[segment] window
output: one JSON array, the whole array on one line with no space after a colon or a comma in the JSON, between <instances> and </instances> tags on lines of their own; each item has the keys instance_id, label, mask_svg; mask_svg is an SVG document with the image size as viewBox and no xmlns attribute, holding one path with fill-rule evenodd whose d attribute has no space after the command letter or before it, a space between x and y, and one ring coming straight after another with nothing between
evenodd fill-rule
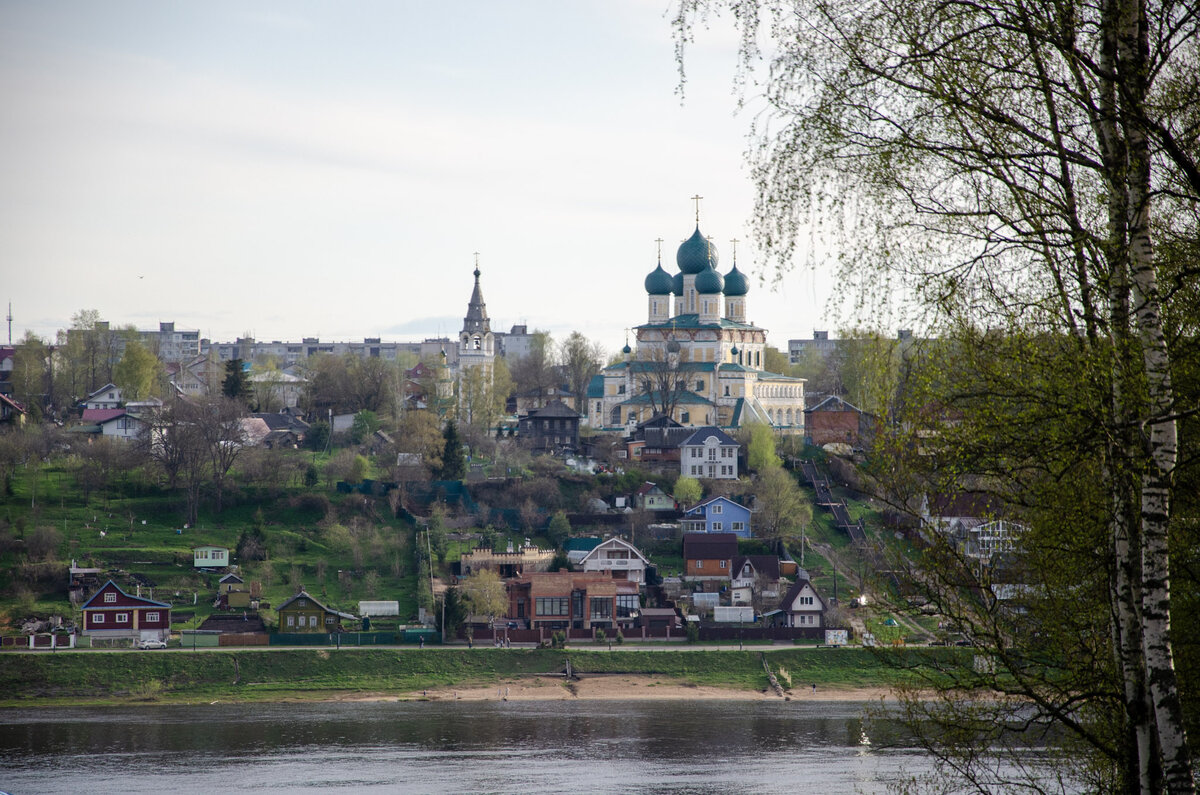
<instances>
[{"instance_id":1,"label":"window","mask_svg":"<svg viewBox=\"0 0 1200 795\"><path fill-rule=\"evenodd\" d=\"M94 624L101 624L105 623L105 615L101 613L95 613L91 615L93 625Z\"/></svg>"},{"instance_id":2,"label":"window","mask_svg":"<svg viewBox=\"0 0 1200 795\"><path fill-rule=\"evenodd\" d=\"M154 611L152 612L147 612L145 620L149 623L157 622L161 619L158 611Z\"/></svg>"},{"instance_id":3,"label":"window","mask_svg":"<svg viewBox=\"0 0 1200 795\"><path fill-rule=\"evenodd\" d=\"M699 392L704 390L704 380L697 380L695 384L695 390Z\"/></svg>"},{"instance_id":4,"label":"window","mask_svg":"<svg viewBox=\"0 0 1200 795\"><path fill-rule=\"evenodd\" d=\"M331 615L327 615L324 622L328 625L333 625L335 622L335 616Z\"/></svg>"},{"instance_id":5,"label":"window","mask_svg":"<svg viewBox=\"0 0 1200 795\"><path fill-rule=\"evenodd\" d=\"M286 617L286 624L289 628L294 626L294 621L295 617L289 613Z\"/></svg>"},{"instance_id":6,"label":"window","mask_svg":"<svg viewBox=\"0 0 1200 795\"><path fill-rule=\"evenodd\" d=\"M722 522L718 521L714 521L712 524L712 532L720 532L722 529Z\"/></svg>"},{"instance_id":7,"label":"window","mask_svg":"<svg viewBox=\"0 0 1200 795\"><path fill-rule=\"evenodd\" d=\"M728 561L724 560L720 560L722 561L719 561L719 568L724 570L727 566Z\"/></svg>"},{"instance_id":8,"label":"window","mask_svg":"<svg viewBox=\"0 0 1200 795\"><path fill-rule=\"evenodd\" d=\"M306 605L306 600L302 599L301 599L297 601L297 606L302 608L307 606Z\"/></svg>"},{"instance_id":9,"label":"window","mask_svg":"<svg viewBox=\"0 0 1200 795\"><path fill-rule=\"evenodd\" d=\"M129 623L129 613L117 613L115 617L116 623L120 624L124 624Z\"/></svg>"},{"instance_id":10,"label":"window","mask_svg":"<svg viewBox=\"0 0 1200 795\"><path fill-rule=\"evenodd\" d=\"M568 616L568 597L536 597L535 602L536 615L540 616Z\"/></svg>"},{"instance_id":11,"label":"window","mask_svg":"<svg viewBox=\"0 0 1200 795\"><path fill-rule=\"evenodd\" d=\"M590 620L605 620L612 618L613 602L610 597L594 597L590 599Z\"/></svg>"},{"instance_id":12,"label":"window","mask_svg":"<svg viewBox=\"0 0 1200 795\"><path fill-rule=\"evenodd\" d=\"M704 560L697 560L693 562L696 569L704 569Z\"/></svg>"},{"instance_id":13,"label":"window","mask_svg":"<svg viewBox=\"0 0 1200 795\"><path fill-rule=\"evenodd\" d=\"M625 394L626 392L626 388L624 384L620 384L622 385L618 385L617 392L617 394Z\"/></svg>"},{"instance_id":14,"label":"window","mask_svg":"<svg viewBox=\"0 0 1200 795\"><path fill-rule=\"evenodd\" d=\"M309 615L309 626L315 628L317 625L317 615Z\"/></svg>"},{"instance_id":15,"label":"window","mask_svg":"<svg viewBox=\"0 0 1200 795\"><path fill-rule=\"evenodd\" d=\"M602 403L601 401L597 401L595 411L598 413L602 412Z\"/></svg>"},{"instance_id":16,"label":"window","mask_svg":"<svg viewBox=\"0 0 1200 795\"><path fill-rule=\"evenodd\" d=\"M639 606L639 597L635 594L628 594L626 595L619 595L616 597L618 618L630 618Z\"/></svg>"},{"instance_id":17,"label":"window","mask_svg":"<svg viewBox=\"0 0 1200 795\"><path fill-rule=\"evenodd\" d=\"M731 530L735 532L744 530L744 522L731 522Z\"/></svg>"},{"instance_id":18,"label":"window","mask_svg":"<svg viewBox=\"0 0 1200 795\"><path fill-rule=\"evenodd\" d=\"M113 592L105 593L104 599L104 603L116 603L117 599L117 595Z\"/></svg>"},{"instance_id":19,"label":"window","mask_svg":"<svg viewBox=\"0 0 1200 795\"><path fill-rule=\"evenodd\" d=\"M723 505L719 504L714 504L712 507L712 514L723 514Z\"/></svg>"},{"instance_id":20,"label":"window","mask_svg":"<svg viewBox=\"0 0 1200 795\"><path fill-rule=\"evenodd\" d=\"M690 421L690 413L686 411L682 411L680 415L680 423L687 425Z\"/></svg>"}]
</instances>

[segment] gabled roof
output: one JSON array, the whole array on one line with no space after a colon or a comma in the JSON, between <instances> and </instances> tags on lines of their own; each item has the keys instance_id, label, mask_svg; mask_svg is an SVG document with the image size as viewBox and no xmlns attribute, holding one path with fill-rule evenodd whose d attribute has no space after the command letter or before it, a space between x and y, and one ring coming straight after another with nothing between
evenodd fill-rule
<instances>
[{"instance_id":1,"label":"gabled roof","mask_svg":"<svg viewBox=\"0 0 1200 795\"><path fill-rule=\"evenodd\" d=\"M828 608L828 604L812 584L806 577L798 580L792 585L784 596L780 603L781 610L791 611L795 600L806 587L810 587L818 603L819 601L822 612Z\"/></svg>"},{"instance_id":2,"label":"gabled roof","mask_svg":"<svg viewBox=\"0 0 1200 795\"><path fill-rule=\"evenodd\" d=\"M526 417L533 418L566 418L579 419L580 415L561 401L555 400L548 403L543 407L529 413Z\"/></svg>"},{"instance_id":3,"label":"gabled roof","mask_svg":"<svg viewBox=\"0 0 1200 795\"><path fill-rule=\"evenodd\" d=\"M305 591L301 592L289 598L280 604L275 608L277 612L281 611L297 600L302 599L306 599L312 602L312 604L325 613L331 613L348 620L357 620L356 616L329 608L314 598Z\"/></svg>"},{"instance_id":4,"label":"gabled roof","mask_svg":"<svg viewBox=\"0 0 1200 795\"><path fill-rule=\"evenodd\" d=\"M637 425L636 429L644 429L657 428L661 429L674 428L683 428L684 426L665 413L657 413L650 419Z\"/></svg>"},{"instance_id":5,"label":"gabled roof","mask_svg":"<svg viewBox=\"0 0 1200 795\"><path fill-rule=\"evenodd\" d=\"M243 583L244 580L234 573L228 573L219 579L219 583L223 584L228 582L233 583Z\"/></svg>"},{"instance_id":6,"label":"gabled roof","mask_svg":"<svg viewBox=\"0 0 1200 795\"><path fill-rule=\"evenodd\" d=\"M24 406L6 395L0 392L0 403L10 406L13 410L22 413L26 412Z\"/></svg>"},{"instance_id":7,"label":"gabled roof","mask_svg":"<svg viewBox=\"0 0 1200 795\"><path fill-rule=\"evenodd\" d=\"M778 580L780 576L778 556L773 555L750 555L734 557L731 571L734 578L741 577L743 568L748 564L752 567L757 574L771 580Z\"/></svg>"},{"instance_id":8,"label":"gabled roof","mask_svg":"<svg viewBox=\"0 0 1200 795\"><path fill-rule=\"evenodd\" d=\"M717 495L697 503L690 507L685 509L684 514L686 515L703 509L707 515L707 507L712 504L719 502L737 507L747 511L751 512L749 508L727 497L721 495Z\"/></svg>"},{"instance_id":9,"label":"gabled roof","mask_svg":"<svg viewBox=\"0 0 1200 795\"><path fill-rule=\"evenodd\" d=\"M652 493L657 492L661 494L666 494L657 484L649 482L645 482L636 492L637 495L642 496Z\"/></svg>"},{"instance_id":10,"label":"gabled roof","mask_svg":"<svg viewBox=\"0 0 1200 795\"><path fill-rule=\"evenodd\" d=\"M806 413L818 411L833 411L842 412L847 411L862 414L862 410L847 401L836 395L831 395L810 408L805 409Z\"/></svg>"},{"instance_id":11,"label":"gabled roof","mask_svg":"<svg viewBox=\"0 0 1200 795\"><path fill-rule=\"evenodd\" d=\"M685 559L731 559L736 556L738 547L736 534L731 533L685 533L683 537L683 554Z\"/></svg>"},{"instance_id":12,"label":"gabled roof","mask_svg":"<svg viewBox=\"0 0 1200 795\"><path fill-rule=\"evenodd\" d=\"M119 388L111 382L91 393L85 398L85 402L99 394L109 390L118 390Z\"/></svg>"},{"instance_id":13,"label":"gabled roof","mask_svg":"<svg viewBox=\"0 0 1200 795\"><path fill-rule=\"evenodd\" d=\"M80 420L86 423L93 424L106 422L127 415L126 409L122 408L115 408L113 409L84 409Z\"/></svg>"},{"instance_id":14,"label":"gabled roof","mask_svg":"<svg viewBox=\"0 0 1200 795\"><path fill-rule=\"evenodd\" d=\"M715 437L717 443L721 445L727 445L738 446L738 442L722 431L718 428L709 426L700 429L696 431L679 444L682 446L691 446L704 445L710 438Z\"/></svg>"},{"instance_id":15,"label":"gabled roof","mask_svg":"<svg viewBox=\"0 0 1200 795\"><path fill-rule=\"evenodd\" d=\"M104 609L129 608L130 604L106 606L101 597L107 591L114 590L124 598L135 603L133 606L170 608L169 604L126 593L110 578L101 588L96 591L88 601L84 604L82 609Z\"/></svg>"},{"instance_id":16,"label":"gabled roof","mask_svg":"<svg viewBox=\"0 0 1200 795\"><path fill-rule=\"evenodd\" d=\"M589 559L599 555L602 550L617 548L626 549L638 558L645 564L649 565L649 559L635 547L631 544L619 538L614 537L606 540L597 545L582 558L579 563L581 565Z\"/></svg>"},{"instance_id":17,"label":"gabled roof","mask_svg":"<svg viewBox=\"0 0 1200 795\"><path fill-rule=\"evenodd\" d=\"M595 536L589 536L585 537L575 537L569 538L564 542L563 547L564 551L581 551L586 552L592 550L601 543L602 539Z\"/></svg>"}]
</instances>

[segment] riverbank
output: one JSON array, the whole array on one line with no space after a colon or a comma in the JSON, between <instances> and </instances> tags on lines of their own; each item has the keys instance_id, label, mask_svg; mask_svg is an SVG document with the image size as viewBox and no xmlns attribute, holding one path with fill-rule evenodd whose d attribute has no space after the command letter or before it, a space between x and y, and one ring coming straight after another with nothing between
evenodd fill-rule
<instances>
[{"instance_id":1,"label":"riverbank","mask_svg":"<svg viewBox=\"0 0 1200 795\"><path fill-rule=\"evenodd\" d=\"M920 664L913 652L893 653L892 658L864 649L811 649L691 651L597 651L537 649L451 649L421 650L411 648L223 650L206 651L17 653L0 655L0 707L106 704L401 699L517 700L618 699L745 699L818 698L873 699L883 695L901 676L893 662ZM770 683L764 661L781 688L777 692Z\"/></svg>"}]
</instances>

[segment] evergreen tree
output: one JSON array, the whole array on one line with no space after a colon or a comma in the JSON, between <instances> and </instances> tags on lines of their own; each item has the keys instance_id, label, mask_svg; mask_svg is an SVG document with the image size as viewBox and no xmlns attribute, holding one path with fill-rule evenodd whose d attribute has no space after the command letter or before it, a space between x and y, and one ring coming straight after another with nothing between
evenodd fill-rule
<instances>
[{"instance_id":1,"label":"evergreen tree","mask_svg":"<svg viewBox=\"0 0 1200 795\"><path fill-rule=\"evenodd\" d=\"M241 359L233 359L225 364L225 376L222 382L222 394L227 397L244 402L250 397L250 385Z\"/></svg>"},{"instance_id":2,"label":"evergreen tree","mask_svg":"<svg viewBox=\"0 0 1200 795\"><path fill-rule=\"evenodd\" d=\"M439 480L462 480L466 472L466 464L461 440L457 426L454 421L449 421L443 432L444 444L441 468L439 472Z\"/></svg>"}]
</instances>

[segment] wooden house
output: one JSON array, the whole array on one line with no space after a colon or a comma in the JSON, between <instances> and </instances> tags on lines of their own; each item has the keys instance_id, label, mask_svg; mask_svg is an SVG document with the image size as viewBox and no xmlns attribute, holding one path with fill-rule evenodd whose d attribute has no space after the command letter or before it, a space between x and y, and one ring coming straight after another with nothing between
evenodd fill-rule
<instances>
[{"instance_id":1,"label":"wooden house","mask_svg":"<svg viewBox=\"0 0 1200 795\"><path fill-rule=\"evenodd\" d=\"M717 496L703 501L686 509L680 524L684 532L701 533L731 533L740 538L751 538L751 510L724 496Z\"/></svg>"},{"instance_id":2,"label":"wooden house","mask_svg":"<svg viewBox=\"0 0 1200 795\"><path fill-rule=\"evenodd\" d=\"M720 533L686 533L683 537L683 552L685 567L685 576L689 579L702 580L730 580L733 560L738 554L737 536L732 533L722 532Z\"/></svg>"},{"instance_id":3,"label":"wooden house","mask_svg":"<svg viewBox=\"0 0 1200 795\"><path fill-rule=\"evenodd\" d=\"M278 628L280 632L322 632L327 633L344 631L343 621L358 621L356 616L327 607L303 590L279 605L276 609L279 621Z\"/></svg>"},{"instance_id":4,"label":"wooden house","mask_svg":"<svg viewBox=\"0 0 1200 795\"><path fill-rule=\"evenodd\" d=\"M206 545L193 548L194 568L223 568L229 566L229 549L217 546Z\"/></svg>"},{"instance_id":5,"label":"wooden house","mask_svg":"<svg viewBox=\"0 0 1200 795\"><path fill-rule=\"evenodd\" d=\"M82 606L83 618L82 634L95 638L118 639L126 638L134 642L149 640L165 640L169 637L171 608L169 604L125 593L113 580L109 580Z\"/></svg>"}]
</instances>

